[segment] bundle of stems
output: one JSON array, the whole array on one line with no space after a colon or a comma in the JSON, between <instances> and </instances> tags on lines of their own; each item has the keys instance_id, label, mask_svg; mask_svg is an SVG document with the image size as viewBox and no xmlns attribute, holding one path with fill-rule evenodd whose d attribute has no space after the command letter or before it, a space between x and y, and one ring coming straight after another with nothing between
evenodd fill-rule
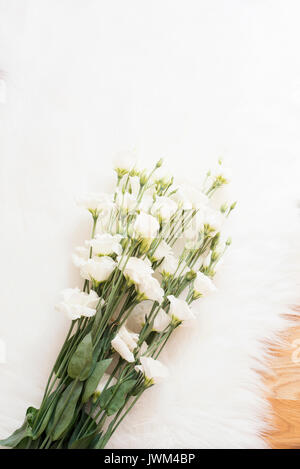
<instances>
[{"instance_id":1,"label":"bundle of stems","mask_svg":"<svg viewBox=\"0 0 300 469\"><path fill-rule=\"evenodd\" d=\"M169 376L167 369L158 358L174 331L184 322L196 319L190 304L215 290L213 279L216 267L231 241L222 239L220 231L222 225L235 206L224 203L216 208L215 193L230 180L220 160L215 171L208 172L201 185L201 189L174 182L174 178L162 172L160 160L151 171L141 170L131 161L115 164L117 180L114 192L110 195L101 193L89 194L78 202L90 212L92 219L91 239L76 250L73 259L83 279L83 287L64 289L58 309L66 313L71 320L69 331L50 374L39 410L29 406L22 426L0 444L14 448L57 449L103 449L127 414L147 389Z\"/></svg>"}]
</instances>

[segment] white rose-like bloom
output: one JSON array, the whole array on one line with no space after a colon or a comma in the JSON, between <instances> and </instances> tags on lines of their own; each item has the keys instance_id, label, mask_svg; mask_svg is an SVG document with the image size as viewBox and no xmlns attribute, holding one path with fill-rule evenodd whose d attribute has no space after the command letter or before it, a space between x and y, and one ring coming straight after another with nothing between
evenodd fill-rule
<instances>
[{"instance_id":1,"label":"white rose-like bloom","mask_svg":"<svg viewBox=\"0 0 300 469\"><path fill-rule=\"evenodd\" d=\"M139 304L134 307L128 318L126 323L131 330L137 333L139 333L144 325L145 324L146 316L150 316L149 315L153 306L153 302L148 300L146 300L139 303Z\"/></svg>"},{"instance_id":2,"label":"white rose-like bloom","mask_svg":"<svg viewBox=\"0 0 300 469\"><path fill-rule=\"evenodd\" d=\"M170 307L169 312L170 316L180 321L183 321L195 319L195 316L191 310L187 302L172 295L171 295L167 297L169 299L170 303Z\"/></svg>"},{"instance_id":3,"label":"white rose-like bloom","mask_svg":"<svg viewBox=\"0 0 300 469\"><path fill-rule=\"evenodd\" d=\"M152 176L151 181L157 182L161 182L163 184L167 184L171 182L172 180L172 175L169 170L162 166L158 168Z\"/></svg>"},{"instance_id":4,"label":"white rose-like bloom","mask_svg":"<svg viewBox=\"0 0 300 469\"><path fill-rule=\"evenodd\" d=\"M140 336L136 333L129 331L125 325L122 325L118 332L119 337L125 342L128 347L130 351L132 351L136 348L139 337Z\"/></svg>"},{"instance_id":5,"label":"white rose-like bloom","mask_svg":"<svg viewBox=\"0 0 300 469\"><path fill-rule=\"evenodd\" d=\"M164 196L159 196L161 197L157 197L151 209L151 213L156 216L162 219L163 220L168 220L174 215L178 208L176 202L168 197Z\"/></svg>"},{"instance_id":6,"label":"white rose-like bloom","mask_svg":"<svg viewBox=\"0 0 300 469\"><path fill-rule=\"evenodd\" d=\"M196 277L194 281L194 291L198 294L204 295L209 293L212 292L216 291L216 288L214 284L210 278L201 272L198 272Z\"/></svg>"},{"instance_id":7,"label":"white rose-like bloom","mask_svg":"<svg viewBox=\"0 0 300 469\"><path fill-rule=\"evenodd\" d=\"M151 276L146 276L141 279L137 286L138 290L139 293L143 295L144 299L153 300L151 301L156 301L160 304L163 300L164 295L164 291L161 287L160 284L157 279L156 279Z\"/></svg>"},{"instance_id":8,"label":"white rose-like bloom","mask_svg":"<svg viewBox=\"0 0 300 469\"><path fill-rule=\"evenodd\" d=\"M174 255L170 254L165 257L160 265L159 264L158 271L164 275L173 275L176 271L177 270L179 261L178 260ZM180 271L181 271L180 267L179 270Z\"/></svg>"},{"instance_id":9,"label":"white rose-like bloom","mask_svg":"<svg viewBox=\"0 0 300 469\"><path fill-rule=\"evenodd\" d=\"M97 234L94 238L87 242L88 246L92 247L93 255L110 255L115 254L120 255L122 252L122 248L120 244L120 241L122 237L120 234L112 235L109 233L104 233L102 234Z\"/></svg>"},{"instance_id":10,"label":"white rose-like bloom","mask_svg":"<svg viewBox=\"0 0 300 469\"><path fill-rule=\"evenodd\" d=\"M159 223L157 219L151 215L141 212L137 217L134 223L134 232L137 237L139 237L147 239L151 239L155 238L159 230Z\"/></svg>"},{"instance_id":11,"label":"white rose-like bloom","mask_svg":"<svg viewBox=\"0 0 300 469\"><path fill-rule=\"evenodd\" d=\"M153 196L155 192L156 191L152 188L148 188L148 189L144 191L142 199L140 202L139 207L143 212L149 212L153 204Z\"/></svg>"},{"instance_id":12,"label":"white rose-like bloom","mask_svg":"<svg viewBox=\"0 0 300 469\"><path fill-rule=\"evenodd\" d=\"M153 272L151 265L151 263L148 258L144 259L145 260L135 257L130 257L127 262L124 268L123 272L126 278L133 282L134 284L138 284L146 276L150 276ZM119 269L122 270L124 265L125 261L119 263Z\"/></svg>"},{"instance_id":13,"label":"white rose-like bloom","mask_svg":"<svg viewBox=\"0 0 300 469\"><path fill-rule=\"evenodd\" d=\"M122 211L127 212L133 211L136 207L137 203L137 201L136 197L128 192L122 193L122 191L117 191L116 200L116 204Z\"/></svg>"},{"instance_id":14,"label":"white rose-like bloom","mask_svg":"<svg viewBox=\"0 0 300 469\"><path fill-rule=\"evenodd\" d=\"M121 170L122 171L129 172L137 166L137 161L138 159L136 154L134 150L130 152L119 153L115 156L113 164L114 169L117 171Z\"/></svg>"},{"instance_id":15,"label":"white rose-like bloom","mask_svg":"<svg viewBox=\"0 0 300 469\"><path fill-rule=\"evenodd\" d=\"M110 257L106 256L100 257L94 257L81 266L80 273L83 278L89 280L94 280L101 283L107 280L115 268L117 263Z\"/></svg>"},{"instance_id":16,"label":"white rose-like bloom","mask_svg":"<svg viewBox=\"0 0 300 469\"><path fill-rule=\"evenodd\" d=\"M99 382L95 392L96 393L99 395L100 395L102 391L103 391L106 385L106 384L110 378L110 375L106 373L105 372ZM116 384L117 383L117 379L114 377L111 378L108 388Z\"/></svg>"},{"instance_id":17,"label":"white rose-like bloom","mask_svg":"<svg viewBox=\"0 0 300 469\"><path fill-rule=\"evenodd\" d=\"M219 211L218 211L212 209L208 208L205 212L204 219L204 223L205 225L209 225L213 233L219 232L224 222L224 215Z\"/></svg>"},{"instance_id":18,"label":"white rose-like bloom","mask_svg":"<svg viewBox=\"0 0 300 469\"><path fill-rule=\"evenodd\" d=\"M72 255L72 260L74 264L76 267L80 267L86 263L88 261L89 257L89 248L84 246L80 246L75 249L75 253L73 254Z\"/></svg>"},{"instance_id":19,"label":"white rose-like bloom","mask_svg":"<svg viewBox=\"0 0 300 469\"><path fill-rule=\"evenodd\" d=\"M113 204L112 197L110 194L102 193L91 193L83 196L77 199L77 204L89 210L95 211L98 213L103 212L107 212L112 208Z\"/></svg>"},{"instance_id":20,"label":"white rose-like bloom","mask_svg":"<svg viewBox=\"0 0 300 469\"><path fill-rule=\"evenodd\" d=\"M134 356L132 352L136 346L138 339L138 335L134 333L130 333L126 328L127 327L122 327L115 337L111 342L112 347L122 358L128 362L134 362L135 360Z\"/></svg>"},{"instance_id":21,"label":"white rose-like bloom","mask_svg":"<svg viewBox=\"0 0 300 469\"><path fill-rule=\"evenodd\" d=\"M202 209L207 206L209 200L207 196L202 192L198 189L190 185L184 184L178 186L177 191L172 195L172 199L176 201L182 208L183 210L198 209Z\"/></svg>"},{"instance_id":22,"label":"white rose-like bloom","mask_svg":"<svg viewBox=\"0 0 300 469\"><path fill-rule=\"evenodd\" d=\"M132 330L136 332L140 332L146 321L146 317L149 317L151 311L153 306L153 301L145 300L138 304L132 311L127 321L128 327ZM159 332L162 332L169 324L171 320L170 316L169 316L161 307L155 317L153 326L152 330Z\"/></svg>"},{"instance_id":23,"label":"white rose-like bloom","mask_svg":"<svg viewBox=\"0 0 300 469\"><path fill-rule=\"evenodd\" d=\"M154 260L159 260L170 255L172 255L172 249L170 245L169 246L165 240L161 240L159 244L155 250L155 251L152 256Z\"/></svg>"},{"instance_id":24,"label":"white rose-like bloom","mask_svg":"<svg viewBox=\"0 0 300 469\"><path fill-rule=\"evenodd\" d=\"M182 210L190 210L194 207L193 206L191 202L188 198L184 191L184 189L182 186L178 186L175 193L170 196L172 200L174 200Z\"/></svg>"},{"instance_id":25,"label":"white rose-like bloom","mask_svg":"<svg viewBox=\"0 0 300 469\"><path fill-rule=\"evenodd\" d=\"M141 357L140 359L141 365L137 365L135 368L135 371L142 372L147 380L152 384L156 384L164 380L169 374L167 367L158 360L156 360L150 357Z\"/></svg>"},{"instance_id":26,"label":"white rose-like bloom","mask_svg":"<svg viewBox=\"0 0 300 469\"><path fill-rule=\"evenodd\" d=\"M120 337L121 336L116 335L116 337L111 341L111 345L114 350L125 360L128 362L133 362L135 361L133 353L131 352L126 344Z\"/></svg>"},{"instance_id":27,"label":"white rose-like bloom","mask_svg":"<svg viewBox=\"0 0 300 469\"><path fill-rule=\"evenodd\" d=\"M170 316L161 308L160 308L154 320L154 322L152 330L157 332L161 332L165 330L170 323L171 321Z\"/></svg>"},{"instance_id":28,"label":"white rose-like bloom","mask_svg":"<svg viewBox=\"0 0 300 469\"><path fill-rule=\"evenodd\" d=\"M69 288L62 291L62 299L63 301L56 306L56 309L66 314L72 320L78 319L83 316L86 317L90 317L94 316L96 312L96 308L99 301L99 297L95 291L91 290L89 294L81 291L79 288Z\"/></svg>"},{"instance_id":29,"label":"white rose-like bloom","mask_svg":"<svg viewBox=\"0 0 300 469\"><path fill-rule=\"evenodd\" d=\"M216 178L220 178L220 177L226 181L226 183L229 183L231 181L232 175L232 171L230 168L226 167L221 164L218 164L216 168L214 169L212 173L211 178L215 179Z\"/></svg>"}]
</instances>

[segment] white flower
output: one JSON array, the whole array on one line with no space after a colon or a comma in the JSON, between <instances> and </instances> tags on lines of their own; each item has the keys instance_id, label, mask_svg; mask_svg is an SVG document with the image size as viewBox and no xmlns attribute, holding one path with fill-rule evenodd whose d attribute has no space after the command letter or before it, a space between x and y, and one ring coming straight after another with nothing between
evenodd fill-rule
<instances>
[{"instance_id":1,"label":"white flower","mask_svg":"<svg viewBox=\"0 0 300 469\"><path fill-rule=\"evenodd\" d=\"M101 257L94 257L81 266L80 272L82 277L88 280L94 280L97 282L103 282L107 280L113 271L117 263L110 257L106 256Z\"/></svg>"},{"instance_id":2,"label":"white flower","mask_svg":"<svg viewBox=\"0 0 300 469\"><path fill-rule=\"evenodd\" d=\"M80 267L86 263L88 261L89 257L89 248L84 246L80 246L75 249L75 253L72 256L72 260L73 262L76 267Z\"/></svg>"},{"instance_id":3,"label":"white flower","mask_svg":"<svg viewBox=\"0 0 300 469\"><path fill-rule=\"evenodd\" d=\"M123 271L125 277L129 283L134 283L136 288L140 294L145 299L150 299L153 301L157 301L161 302L163 298L164 292L160 285L158 281L152 277L153 270L150 262L148 258L142 259L135 257L130 257L124 268L124 262L120 262L118 268Z\"/></svg>"},{"instance_id":4,"label":"white flower","mask_svg":"<svg viewBox=\"0 0 300 469\"><path fill-rule=\"evenodd\" d=\"M139 337L140 336L136 333L132 332L127 329L125 325L122 325L118 332L119 337L125 342L128 347L130 351L132 351L136 348Z\"/></svg>"},{"instance_id":5,"label":"white flower","mask_svg":"<svg viewBox=\"0 0 300 469\"><path fill-rule=\"evenodd\" d=\"M177 210L178 207L175 201L165 196L159 196L161 197L157 197L151 209L151 213L156 216L163 220L168 220L174 215Z\"/></svg>"},{"instance_id":6,"label":"white flower","mask_svg":"<svg viewBox=\"0 0 300 469\"><path fill-rule=\"evenodd\" d=\"M220 212L213 209L208 208L205 212L204 219L204 224L209 226L211 230L211 234L220 231L221 227L224 222L224 217Z\"/></svg>"},{"instance_id":7,"label":"white flower","mask_svg":"<svg viewBox=\"0 0 300 469\"><path fill-rule=\"evenodd\" d=\"M136 371L143 373L145 377L151 384L160 382L164 379L169 375L168 369L161 362L150 357L141 357L140 359L141 365L137 365L135 368Z\"/></svg>"},{"instance_id":8,"label":"white flower","mask_svg":"<svg viewBox=\"0 0 300 469\"><path fill-rule=\"evenodd\" d=\"M114 159L114 169L118 172L125 173L129 172L134 169L137 165L137 157L136 153L134 151L130 152L118 153Z\"/></svg>"},{"instance_id":9,"label":"white flower","mask_svg":"<svg viewBox=\"0 0 300 469\"><path fill-rule=\"evenodd\" d=\"M170 323L171 321L170 317L161 307L155 317L153 326L152 330L154 331L161 332L165 330Z\"/></svg>"},{"instance_id":10,"label":"white flower","mask_svg":"<svg viewBox=\"0 0 300 469\"><path fill-rule=\"evenodd\" d=\"M151 215L141 212L137 217L134 224L134 231L136 236L141 238L150 239L155 238L158 232L159 228L159 224L156 218Z\"/></svg>"},{"instance_id":11,"label":"white flower","mask_svg":"<svg viewBox=\"0 0 300 469\"><path fill-rule=\"evenodd\" d=\"M232 172L230 168L226 167L221 164L218 164L216 168L213 171L211 175L211 178L216 179L216 178L220 178L224 180L227 184L228 183L231 181L232 176Z\"/></svg>"},{"instance_id":12,"label":"white flower","mask_svg":"<svg viewBox=\"0 0 300 469\"><path fill-rule=\"evenodd\" d=\"M152 256L154 260L159 260L172 254L172 248L167 244L165 240L161 240L159 244L156 248Z\"/></svg>"},{"instance_id":13,"label":"white flower","mask_svg":"<svg viewBox=\"0 0 300 469\"><path fill-rule=\"evenodd\" d=\"M97 234L94 238L86 243L93 249L93 255L110 255L115 254L120 255L122 252L122 248L120 244L121 235L112 235L109 233L105 233L101 234Z\"/></svg>"},{"instance_id":14,"label":"white flower","mask_svg":"<svg viewBox=\"0 0 300 469\"><path fill-rule=\"evenodd\" d=\"M138 304L132 311L127 321L127 323L131 330L138 332L140 332L150 314L153 307L153 302L145 300ZM159 332L163 331L169 324L171 320L170 316L161 308L160 308L158 312L154 313L155 317L152 330Z\"/></svg>"},{"instance_id":15,"label":"white flower","mask_svg":"<svg viewBox=\"0 0 300 469\"><path fill-rule=\"evenodd\" d=\"M104 389L107 383L111 376L108 374L106 373L105 372L99 382L95 392L96 394L100 395L101 393ZM117 383L117 379L114 377L112 377L109 384L109 387L114 385Z\"/></svg>"},{"instance_id":16,"label":"white flower","mask_svg":"<svg viewBox=\"0 0 300 469\"><path fill-rule=\"evenodd\" d=\"M63 301L56 306L56 309L66 314L71 320L75 320L80 318L81 316L88 317L94 316L96 312L96 308L99 301L99 297L95 291L91 290L89 294L81 291L79 288L69 288L62 291L62 297Z\"/></svg>"},{"instance_id":17,"label":"white flower","mask_svg":"<svg viewBox=\"0 0 300 469\"><path fill-rule=\"evenodd\" d=\"M174 255L170 254L165 257L164 258L161 264L159 265L158 270L158 271L164 275L171 275L175 274L176 270L177 270L179 261L178 260Z\"/></svg>"},{"instance_id":18,"label":"white flower","mask_svg":"<svg viewBox=\"0 0 300 469\"><path fill-rule=\"evenodd\" d=\"M134 362L135 360L133 353L131 352L125 342L117 335L116 336L111 342L111 345L114 350L125 360L129 362Z\"/></svg>"},{"instance_id":19,"label":"white flower","mask_svg":"<svg viewBox=\"0 0 300 469\"><path fill-rule=\"evenodd\" d=\"M170 302L170 306L169 313L172 317L180 321L195 319L195 316L191 310L187 302L172 295L171 295L166 298L168 298Z\"/></svg>"},{"instance_id":20,"label":"white flower","mask_svg":"<svg viewBox=\"0 0 300 469\"><path fill-rule=\"evenodd\" d=\"M194 291L198 294L204 295L217 290L211 279L207 276L201 272L198 272L196 277L194 281Z\"/></svg>"},{"instance_id":21,"label":"white flower","mask_svg":"<svg viewBox=\"0 0 300 469\"><path fill-rule=\"evenodd\" d=\"M113 206L112 197L111 195L104 193L91 193L83 196L77 200L78 205L83 207L98 214L101 212L102 213L106 213L111 210L112 206Z\"/></svg>"},{"instance_id":22,"label":"white flower","mask_svg":"<svg viewBox=\"0 0 300 469\"><path fill-rule=\"evenodd\" d=\"M180 186L178 188L177 186L176 192L170 196L178 205L183 210L190 210L193 208L192 204L185 193L184 192L183 188Z\"/></svg>"},{"instance_id":23,"label":"white flower","mask_svg":"<svg viewBox=\"0 0 300 469\"><path fill-rule=\"evenodd\" d=\"M124 212L128 212L132 211L136 208L137 202L137 201L136 197L128 192L123 193L122 191L117 191L116 199L116 203L119 208Z\"/></svg>"},{"instance_id":24,"label":"white flower","mask_svg":"<svg viewBox=\"0 0 300 469\"><path fill-rule=\"evenodd\" d=\"M123 272L126 278L132 282L136 284L142 281L142 280L146 275L146 277L150 276L153 272L151 265L151 263L147 257L145 260L135 257L130 257L127 262L125 266ZM125 262L125 259L124 261L119 263L119 269L122 270Z\"/></svg>"},{"instance_id":25,"label":"white flower","mask_svg":"<svg viewBox=\"0 0 300 469\"><path fill-rule=\"evenodd\" d=\"M112 348L124 359L129 362L134 362L135 360L134 356L132 352L136 348L138 339L139 338L138 334L133 333L128 331L126 327L122 326L119 331L115 337L111 342Z\"/></svg>"},{"instance_id":26,"label":"white flower","mask_svg":"<svg viewBox=\"0 0 300 469\"><path fill-rule=\"evenodd\" d=\"M156 279L151 276L146 276L141 279L137 286L138 292L142 295L144 299L148 299L160 303L163 301L164 294L164 290L161 288L160 284L157 279Z\"/></svg>"},{"instance_id":27,"label":"white flower","mask_svg":"<svg viewBox=\"0 0 300 469\"><path fill-rule=\"evenodd\" d=\"M202 192L196 188L190 185L184 184L178 186L177 191L172 195L172 199L176 201L183 210L198 209L203 209L207 205L209 200L207 196Z\"/></svg>"},{"instance_id":28,"label":"white flower","mask_svg":"<svg viewBox=\"0 0 300 469\"><path fill-rule=\"evenodd\" d=\"M144 191L141 202L140 201L139 207L141 211L145 212L149 212L151 207L153 204L153 196L155 192L154 188L148 188L148 189Z\"/></svg>"},{"instance_id":29,"label":"white flower","mask_svg":"<svg viewBox=\"0 0 300 469\"><path fill-rule=\"evenodd\" d=\"M141 302L137 305L134 308L131 312L126 322L126 323L131 330L137 333L139 333L143 327L145 323L146 318L146 314L148 317L153 306L153 302L151 301L146 300Z\"/></svg>"},{"instance_id":30,"label":"white flower","mask_svg":"<svg viewBox=\"0 0 300 469\"><path fill-rule=\"evenodd\" d=\"M151 179L153 181L158 182L164 185L166 185L172 182L172 175L166 168L161 166L156 170Z\"/></svg>"}]
</instances>

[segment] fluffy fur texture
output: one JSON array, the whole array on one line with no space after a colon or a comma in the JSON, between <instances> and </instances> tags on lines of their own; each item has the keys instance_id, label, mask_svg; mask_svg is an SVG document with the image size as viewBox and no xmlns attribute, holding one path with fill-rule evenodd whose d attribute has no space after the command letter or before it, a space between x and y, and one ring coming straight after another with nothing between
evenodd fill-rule
<instances>
[{"instance_id":1,"label":"fluffy fur texture","mask_svg":"<svg viewBox=\"0 0 300 469\"><path fill-rule=\"evenodd\" d=\"M68 320L53 310L60 289L80 283L69 259L73 248L89 236L88 217L73 206L75 196L85 191L110 188L107 176L111 174L111 154L136 141L145 165L164 154L173 173L192 181L222 154L234 173L230 199L240 201L227 228L234 242L216 278L218 292L197 304L198 320L195 327L178 329L161 358L171 368L170 380L150 389L122 424L109 444L109 448L260 448L265 446L263 436L269 411L260 371L267 372L268 344L279 341L278 334L289 325L285 315L299 299L300 257L298 198L299 151L300 147L297 122L299 118L299 54L286 54L299 44L297 2L291 2L284 16L279 2L212 2L184 1L147 2L143 1L121 2L34 0L5 2L0 0L1 42L0 68L6 72L7 102L0 109L2 122L0 188L2 229L1 234L2 289L0 301L1 321L0 337L7 346L7 364L0 364L0 436L5 437L21 423L26 407L39 404L49 371L68 327ZM278 35L278 23L284 35Z\"/></svg>"}]
</instances>

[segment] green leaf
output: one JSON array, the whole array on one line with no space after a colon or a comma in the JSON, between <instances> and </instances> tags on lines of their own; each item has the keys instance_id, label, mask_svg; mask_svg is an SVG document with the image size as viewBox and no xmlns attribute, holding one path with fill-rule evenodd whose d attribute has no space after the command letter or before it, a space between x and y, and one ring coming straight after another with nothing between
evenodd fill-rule
<instances>
[{"instance_id":1,"label":"green leaf","mask_svg":"<svg viewBox=\"0 0 300 469\"><path fill-rule=\"evenodd\" d=\"M82 409L77 417L77 419L74 425L73 431L68 441L68 447L70 447L75 440L80 438L77 437L79 436L83 426L89 421L94 421L93 420L85 410L86 409ZM92 430L94 430L94 422L93 422L93 426ZM96 422L95 426L97 426Z\"/></svg>"},{"instance_id":2,"label":"green leaf","mask_svg":"<svg viewBox=\"0 0 300 469\"><path fill-rule=\"evenodd\" d=\"M91 431L86 435L76 440L69 446L67 447L70 449L88 449L93 441L95 437L97 434L97 430L93 429L95 430Z\"/></svg>"},{"instance_id":3,"label":"green leaf","mask_svg":"<svg viewBox=\"0 0 300 469\"><path fill-rule=\"evenodd\" d=\"M91 367L93 355L92 340L91 335L89 332L80 343L72 356L68 366L68 373L70 377L74 379L78 379L82 381L86 380L89 375Z\"/></svg>"},{"instance_id":4,"label":"green leaf","mask_svg":"<svg viewBox=\"0 0 300 469\"><path fill-rule=\"evenodd\" d=\"M31 437L25 437L13 448L16 449L27 449L32 448L31 444L32 446L33 441Z\"/></svg>"},{"instance_id":5,"label":"green leaf","mask_svg":"<svg viewBox=\"0 0 300 469\"><path fill-rule=\"evenodd\" d=\"M26 412L26 416L23 425L18 429L8 438L0 441L0 445L5 446L16 448L20 448L25 447L31 438L32 440L32 426L36 415L39 410L33 407L29 407Z\"/></svg>"},{"instance_id":6,"label":"green leaf","mask_svg":"<svg viewBox=\"0 0 300 469\"><path fill-rule=\"evenodd\" d=\"M86 403L92 394L93 394L97 387L99 382L104 374L106 370L111 363L112 362L112 358L110 359L106 359L101 361L97 363L93 371L93 372L87 380L85 384L85 387L82 399L82 403Z\"/></svg>"},{"instance_id":7,"label":"green leaf","mask_svg":"<svg viewBox=\"0 0 300 469\"><path fill-rule=\"evenodd\" d=\"M104 410L108 404L109 401L112 397L116 389L117 385L115 385L108 387L108 388L101 392L99 403L101 408Z\"/></svg>"},{"instance_id":8,"label":"green leaf","mask_svg":"<svg viewBox=\"0 0 300 469\"><path fill-rule=\"evenodd\" d=\"M29 425L26 417L24 422L22 426L18 429L10 436L4 440L0 440L0 445L9 447L13 448L17 446L22 440L28 437L31 437L32 435L31 429Z\"/></svg>"},{"instance_id":9,"label":"green leaf","mask_svg":"<svg viewBox=\"0 0 300 469\"><path fill-rule=\"evenodd\" d=\"M100 441L102 436L102 432L98 433L90 443L89 448L90 449L97 449L99 442Z\"/></svg>"},{"instance_id":10,"label":"green leaf","mask_svg":"<svg viewBox=\"0 0 300 469\"><path fill-rule=\"evenodd\" d=\"M76 407L77 402L79 398L83 387L83 383L77 382L78 383L71 382L67 387L62 394L57 404L52 424L49 427L49 431L47 428L47 434L50 435L53 441L57 440L64 432L72 421Z\"/></svg>"},{"instance_id":11,"label":"green leaf","mask_svg":"<svg viewBox=\"0 0 300 469\"><path fill-rule=\"evenodd\" d=\"M111 436L109 432L108 432L103 435L101 433L98 438L93 442L92 443L90 447L92 449L104 449L110 437Z\"/></svg>"},{"instance_id":12,"label":"green leaf","mask_svg":"<svg viewBox=\"0 0 300 469\"><path fill-rule=\"evenodd\" d=\"M125 404L126 396L134 386L136 384L136 380L129 380L125 381L119 385L112 386L101 393L100 400L100 405L102 409L106 410L108 416L112 415L120 410L121 407Z\"/></svg>"},{"instance_id":13,"label":"green leaf","mask_svg":"<svg viewBox=\"0 0 300 469\"><path fill-rule=\"evenodd\" d=\"M45 403L45 407L47 408L49 406L48 410L42 418L42 422L37 431L36 432L33 428L33 439L36 440L43 433L46 428L51 417L52 416L59 396L55 395L55 392L54 392L50 394Z\"/></svg>"}]
</instances>

